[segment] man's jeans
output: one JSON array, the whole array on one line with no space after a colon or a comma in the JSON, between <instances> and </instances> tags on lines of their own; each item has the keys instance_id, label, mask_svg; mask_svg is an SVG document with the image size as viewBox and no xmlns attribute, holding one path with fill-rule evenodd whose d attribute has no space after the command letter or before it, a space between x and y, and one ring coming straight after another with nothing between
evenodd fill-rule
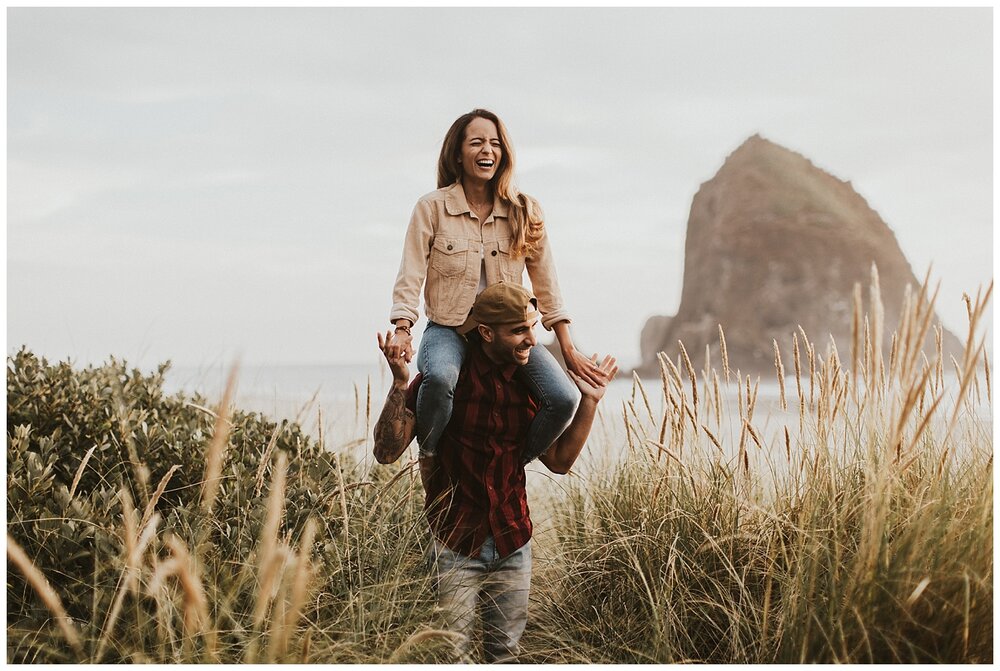
<instances>
[{"instance_id":1,"label":"man's jeans","mask_svg":"<svg viewBox=\"0 0 1000 671\"><path fill-rule=\"evenodd\" d=\"M470 662L470 641L475 621L477 605L482 615L484 651L487 663L516 661L520 639L526 626L531 574L531 541L503 560L497 556L492 535L486 540L478 557L470 558L450 550L436 539L433 539L432 555L435 566L439 606L444 611L448 629L462 635L458 646L463 662Z\"/></svg>"},{"instance_id":2,"label":"man's jeans","mask_svg":"<svg viewBox=\"0 0 1000 671\"><path fill-rule=\"evenodd\" d=\"M417 396L416 431L421 456L428 456L437 454L437 443L452 415L454 392L464 359L467 342L454 328L428 322L422 336L417 358L418 369L423 377ZM528 363L518 371L541 406L531 423L521 461L527 463L547 450L571 422L581 394L551 353L542 344L532 347Z\"/></svg>"}]
</instances>

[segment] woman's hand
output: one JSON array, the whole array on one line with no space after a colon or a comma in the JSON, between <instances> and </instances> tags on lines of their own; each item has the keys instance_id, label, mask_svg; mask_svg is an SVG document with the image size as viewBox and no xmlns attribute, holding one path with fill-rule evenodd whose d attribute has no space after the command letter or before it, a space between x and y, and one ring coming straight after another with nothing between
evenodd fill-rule
<instances>
[{"instance_id":1,"label":"woman's hand","mask_svg":"<svg viewBox=\"0 0 1000 671\"><path fill-rule=\"evenodd\" d=\"M392 335L391 342L401 347L406 362L410 363L414 354L412 344L412 336L409 331L410 325L408 321L400 320L407 325L405 330L399 327L397 321L397 327L395 331Z\"/></svg>"},{"instance_id":2,"label":"woman's hand","mask_svg":"<svg viewBox=\"0 0 1000 671\"><path fill-rule=\"evenodd\" d=\"M570 370L569 374L585 398L591 399L596 403L600 401L605 394L608 384L616 375L619 370L615 358L609 355L605 356L602 362L598 365L598 356L596 352L587 362L591 365L599 382L594 384Z\"/></svg>"},{"instance_id":3,"label":"woman's hand","mask_svg":"<svg viewBox=\"0 0 1000 671\"><path fill-rule=\"evenodd\" d=\"M587 357L577 350L573 343L569 330L569 321L559 321L551 327L555 333L567 370L586 381L588 385L596 387L606 383L596 362L596 353L592 359Z\"/></svg>"},{"instance_id":4,"label":"woman's hand","mask_svg":"<svg viewBox=\"0 0 1000 671\"><path fill-rule=\"evenodd\" d=\"M574 374L591 386L598 387L605 385L609 381L605 376L603 369L603 363L599 366L597 363L597 354L589 358L576 349L567 351L563 351L563 356L567 369L570 373ZM614 360L612 357L612 364Z\"/></svg>"}]
</instances>

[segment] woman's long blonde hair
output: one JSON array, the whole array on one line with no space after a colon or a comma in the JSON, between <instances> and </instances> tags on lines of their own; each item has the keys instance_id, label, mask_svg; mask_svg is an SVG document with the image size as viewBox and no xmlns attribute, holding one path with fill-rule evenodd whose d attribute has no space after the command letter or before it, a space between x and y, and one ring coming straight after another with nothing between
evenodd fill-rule
<instances>
[{"instance_id":1,"label":"woman's long blonde hair","mask_svg":"<svg viewBox=\"0 0 1000 671\"><path fill-rule=\"evenodd\" d=\"M510 251L515 256L530 256L538 250L538 244L543 234L544 223L541 212L534 200L517 191L513 183L515 156L504 125L496 114L487 110L478 108L461 116L452 124L443 141L438 163L437 188L447 187L460 180L463 174L459 160L461 147L467 126L476 118L483 118L493 122L497 127L502 153L497 171L491 182L494 196L508 204L513 237Z\"/></svg>"}]
</instances>

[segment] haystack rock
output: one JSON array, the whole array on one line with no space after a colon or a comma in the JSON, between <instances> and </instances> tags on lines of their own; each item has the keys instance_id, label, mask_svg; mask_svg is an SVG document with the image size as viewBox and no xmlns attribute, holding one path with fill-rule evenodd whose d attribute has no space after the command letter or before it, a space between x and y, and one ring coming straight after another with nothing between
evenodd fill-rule
<instances>
[{"instance_id":1,"label":"haystack rock","mask_svg":"<svg viewBox=\"0 0 1000 671\"><path fill-rule=\"evenodd\" d=\"M682 296L676 316L656 316L648 320L641 335L642 364L635 370L643 376L659 375L656 353L662 351L675 360L681 340L698 370L703 366L707 344L714 367L720 365L718 324L724 328L730 368L761 375L774 375L773 339L779 342L786 368L790 368L792 334L801 326L823 356L832 335L845 364L850 356L854 284L861 284L866 312L873 265L877 266L884 310L885 334L897 328L906 284L916 294L920 285L889 227L851 186L818 168L802 156L754 134L734 151L713 178L701 186L691 206L686 239ZM943 339L945 353L960 356L963 345L947 330ZM882 345L887 352L888 335Z\"/></svg>"}]
</instances>

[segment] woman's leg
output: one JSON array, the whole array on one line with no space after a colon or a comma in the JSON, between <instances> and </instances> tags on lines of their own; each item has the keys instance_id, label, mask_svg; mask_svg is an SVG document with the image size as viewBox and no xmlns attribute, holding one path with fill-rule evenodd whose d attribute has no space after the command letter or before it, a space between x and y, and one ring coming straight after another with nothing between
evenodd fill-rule
<instances>
[{"instance_id":1,"label":"woman's leg","mask_svg":"<svg viewBox=\"0 0 1000 671\"><path fill-rule=\"evenodd\" d=\"M531 461L547 450L571 422L580 398L579 391L551 353L542 344L532 348L528 363L522 369L524 377L541 406L530 427L526 446L521 459L525 463Z\"/></svg>"},{"instance_id":2,"label":"woman's leg","mask_svg":"<svg viewBox=\"0 0 1000 671\"><path fill-rule=\"evenodd\" d=\"M437 454L437 443L451 417L454 392L465 354L466 340L452 328L428 322L422 336L417 359L418 370L423 377L417 396L417 438L421 457Z\"/></svg>"}]
</instances>

